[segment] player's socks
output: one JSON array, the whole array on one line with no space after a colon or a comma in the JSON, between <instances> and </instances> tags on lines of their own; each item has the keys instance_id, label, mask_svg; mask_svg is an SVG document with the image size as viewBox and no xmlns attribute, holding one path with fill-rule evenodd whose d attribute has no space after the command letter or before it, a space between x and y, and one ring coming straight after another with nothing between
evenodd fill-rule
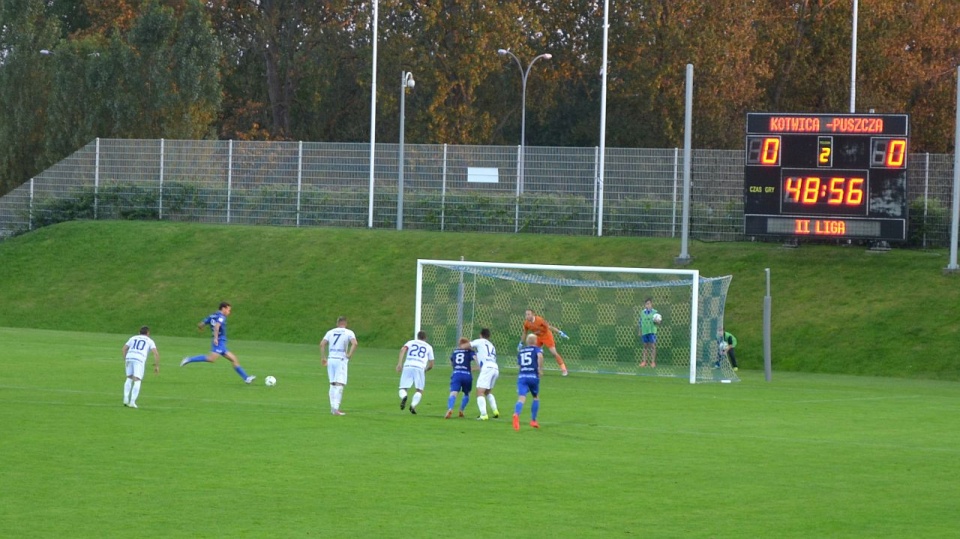
<instances>
[{"instance_id":1,"label":"player's socks","mask_svg":"<svg viewBox=\"0 0 960 539\"><path fill-rule=\"evenodd\" d=\"M464 395L461 400L461 404L459 412L460 410L461 416L467 406L470 400L470 399L469 395Z\"/></svg>"},{"instance_id":2,"label":"player's socks","mask_svg":"<svg viewBox=\"0 0 960 539\"><path fill-rule=\"evenodd\" d=\"M407 401L408 393L406 389L400 389L399 392L399 396L401 400L400 405L400 409L403 410L406 406Z\"/></svg>"},{"instance_id":3,"label":"player's socks","mask_svg":"<svg viewBox=\"0 0 960 539\"><path fill-rule=\"evenodd\" d=\"M539 400L535 399L532 403L531 408L531 417L532 421L536 421L539 409Z\"/></svg>"},{"instance_id":4,"label":"player's socks","mask_svg":"<svg viewBox=\"0 0 960 539\"><path fill-rule=\"evenodd\" d=\"M478 407L480 411L480 417L487 416L487 404L485 399L481 396L477 400Z\"/></svg>"},{"instance_id":5,"label":"player's socks","mask_svg":"<svg viewBox=\"0 0 960 539\"><path fill-rule=\"evenodd\" d=\"M341 406L345 387L339 384L336 388L336 407L339 412Z\"/></svg>"},{"instance_id":6,"label":"player's socks","mask_svg":"<svg viewBox=\"0 0 960 539\"><path fill-rule=\"evenodd\" d=\"M132 385L130 397L130 404L135 405L137 398L138 398L141 386L141 381L135 380Z\"/></svg>"},{"instance_id":7,"label":"player's socks","mask_svg":"<svg viewBox=\"0 0 960 539\"><path fill-rule=\"evenodd\" d=\"M559 354L555 356L556 361L561 370L565 371L566 370L567 370L565 363L562 357Z\"/></svg>"},{"instance_id":8,"label":"player's socks","mask_svg":"<svg viewBox=\"0 0 960 539\"><path fill-rule=\"evenodd\" d=\"M198 362L206 362L206 355L197 355L199 356L194 356L186 358L181 362L181 366L189 363Z\"/></svg>"},{"instance_id":9,"label":"player's socks","mask_svg":"<svg viewBox=\"0 0 960 539\"><path fill-rule=\"evenodd\" d=\"M524 404L523 402L519 401L515 404L514 416L515 415L520 415L522 411Z\"/></svg>"},{"instance_id":10,"label":"player's socks","mask_svg":"<svg viewBox=\"0 0 960 539\"><path fill-rule=\"evenodd\" d=\"M124 385L123 404L127 405L130 401L129 395L130 397L131 389L133 384L133 380L127 377Z\"/></svg>"},{"instance_id":11,"label":"player's socks","mask_svg":"<svg viewBox=\"0 0 960 539\"><path fill-rule=\"evenodd\" d=\"M487 398L494 417L497 418L499 417L499 413L496 400L492 393L488 393Z\"/></svg>"},{"instance_id":12,"label":"player's socks","mask_svg":"<svg viewBox=\"0 0 960 539\"><path fill-rule=\"evenodd\" d=\"M423 394L419 392L415 392L411 404L411 408L416 408L419 404L421 400Z\"/></svg>"},{"instance_id":13,"label":"player's socks","mask_svg":"<svg viewBox=\"0 0 960 539\"><path fill-rule=\"evenodd\" d=\"M237 365L234 369L244 381L246 381L248 377L247 373L244 370L241 365Z\"/></svg>"},{"instance_id":14,"label":"player's socks","mask_svg":"<svg viewBox=\"0 0 960 539\"><path fill-rule=\"evenodd\" d=\"M456 395L452 395L448 397L448 410L453 410L455 403L456 399Z\"/></svg>"},{"instance_id":15,"label":"player's socks","mask_svg":"<svg viewBox=\"0 0 960 539\"><path fill-rule=\"evenodd\" d=\"M336 410L338 408L336 404L336 398L337 386L331 385L328 393L329 397L330 405L332 410Z\"/></svg>"}]
</instances>

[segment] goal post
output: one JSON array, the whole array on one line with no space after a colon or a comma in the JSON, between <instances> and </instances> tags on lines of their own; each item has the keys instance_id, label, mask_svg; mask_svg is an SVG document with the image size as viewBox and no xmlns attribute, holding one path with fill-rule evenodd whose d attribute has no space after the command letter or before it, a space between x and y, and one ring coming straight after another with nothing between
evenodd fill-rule
<instances>
[{"instance_id":1,"label":"goal post","mask_svg":"<svg viewBox=\"0 0 960 539\"><path fill-rule=\"evenodd\" d=\"M483 327L490 328L502 367L514 367L510 360L523 334L522 326L525 309L530 309L567 334L569 339L556 338L558 351L570 372L592 372L688 378L691 383L739 380L723 354L717 353L726 296L731 277L703 278L696 269L635 268L501 263L420 259L417 266L415 329L427 331L428 339L439 349L454 348L459 337L475 338ZM656 366L641 366L644 359L651 360L649 348L645 356L639 333L639 317L647 297L663 318L657 333ZM545 369L559 369L551 354L545 351Z\"/></svg>"}]
</instances>

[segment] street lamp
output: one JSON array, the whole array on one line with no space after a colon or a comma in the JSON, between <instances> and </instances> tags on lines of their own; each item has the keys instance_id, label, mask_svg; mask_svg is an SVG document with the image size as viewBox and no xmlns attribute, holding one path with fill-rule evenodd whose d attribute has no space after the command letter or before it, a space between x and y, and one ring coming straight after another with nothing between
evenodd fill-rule
<instances>
[{"instance_id":1,"label":"street lamp","mask_svg":"<svg viewBox=\"0 0 960 539\"><path fill-rule=\"evenodd\" d=\"M404 142L405 120L405 96L407 88L414 89L415 83L412 73L403 71L401 78L400 120L399 143L399 164L397 214L397 230L402 230L403 226L403 192L404 170Z\"/></svg>"},{"instance_id":2,"label":"street lamp","mask_svg":"<svg viewBox=\"0 0 960 539\"><path fill-rule=\"evenodd\" d=\"M549 60L553 56L548 53L540 54L532 59L524 70L522 63L516 55L507 49L499 49L497 52L500 56L507 55L511 56L516 62L520 70L522 79L522 110L521 133L521 139L520 160L518 174L518 194L523 192L525 159L525 108L527 80L531 69L534 63L541 58Z\"/></svg>"}]
</instances>

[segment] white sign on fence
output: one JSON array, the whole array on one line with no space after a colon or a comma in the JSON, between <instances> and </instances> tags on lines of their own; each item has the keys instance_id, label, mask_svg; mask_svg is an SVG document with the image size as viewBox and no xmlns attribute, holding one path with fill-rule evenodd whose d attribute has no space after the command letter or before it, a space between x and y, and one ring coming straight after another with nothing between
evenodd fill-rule
<instances>
[{"instance_id":1,"label":"white sign on fence","mask_svg":"<svg viewBox=\"0 0 960 539\"><path fill-rule=\"evenodd\" d=\"M499 181L498 168L468 167L468 174L467 181L470 183L498 183Z\"/></svg>"}]
</instances>

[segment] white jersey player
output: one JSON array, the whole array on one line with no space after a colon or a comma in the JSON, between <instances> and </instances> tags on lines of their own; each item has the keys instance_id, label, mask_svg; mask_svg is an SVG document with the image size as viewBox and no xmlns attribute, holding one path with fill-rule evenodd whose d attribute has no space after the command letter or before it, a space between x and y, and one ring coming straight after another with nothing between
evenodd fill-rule
<instances>
[{"instance_id":1,"label":"white jersey player","mask_svg":"<svg viewBox=\"0 0 960 539\"><path fill-rule=\"evenodd\" d=\"M416 408L420 402L425 384L425 372L431 370L434 365L434 352L432 346L425 341L427 337L425 331L418 331L416 339L409 341L401 348L396 369L401 375L399 390L400 406L401 411L406 407L408 396L408 389L413 385L416 391L410 405L410 414L416 414Z\"/></svg>"},{"instance_id":2,"label":"white jersey player","mask_svg":"<svg viewBox=\"0 0 960 539\"><path fill-rule=\"evenodd\" d=\"M481 369L477 381L477 402L480 412L479 420L489 420L487 407L488 401L494 418L500 418L495 398L492 392L499 375L499 368L496 355L496 349L490 340L490 332L489 328L483 328L480 333L481 337L470 342L471 346L477 352L477 356Z\"/></svg>"},{"instance_id":3,"label":"white jersey player","mask_svg":"<svg viewBox=\"0 0 960 539\"><path fill-rule=\"evenodd\" d=\"M337 326L326 333L319 345L322 365L327 367L330 384L329 395L332 415L340 416L345 415L340 409L344 390L348 377L348 363L358 345L356 337L353 331L346 328L348 319L344 316L340 316L337 321Z\"/></svg>"},{"instance_id":4,"label":"white jersey player","mask_svg":"<svg viewBox=\"0 0 960 539\"><path fill-rule=\"evenodd\" d=\"M159 375L159 353L155 343L149 336L149 326L142 326L139 334L130 338L123 347L122 352L125 362L126 378L124 388L123 405L132 408L138 408L136 401L138 397L145 369L145 363L151 350L154 356L154 372Z\"/></svg>"}]
</instances>

